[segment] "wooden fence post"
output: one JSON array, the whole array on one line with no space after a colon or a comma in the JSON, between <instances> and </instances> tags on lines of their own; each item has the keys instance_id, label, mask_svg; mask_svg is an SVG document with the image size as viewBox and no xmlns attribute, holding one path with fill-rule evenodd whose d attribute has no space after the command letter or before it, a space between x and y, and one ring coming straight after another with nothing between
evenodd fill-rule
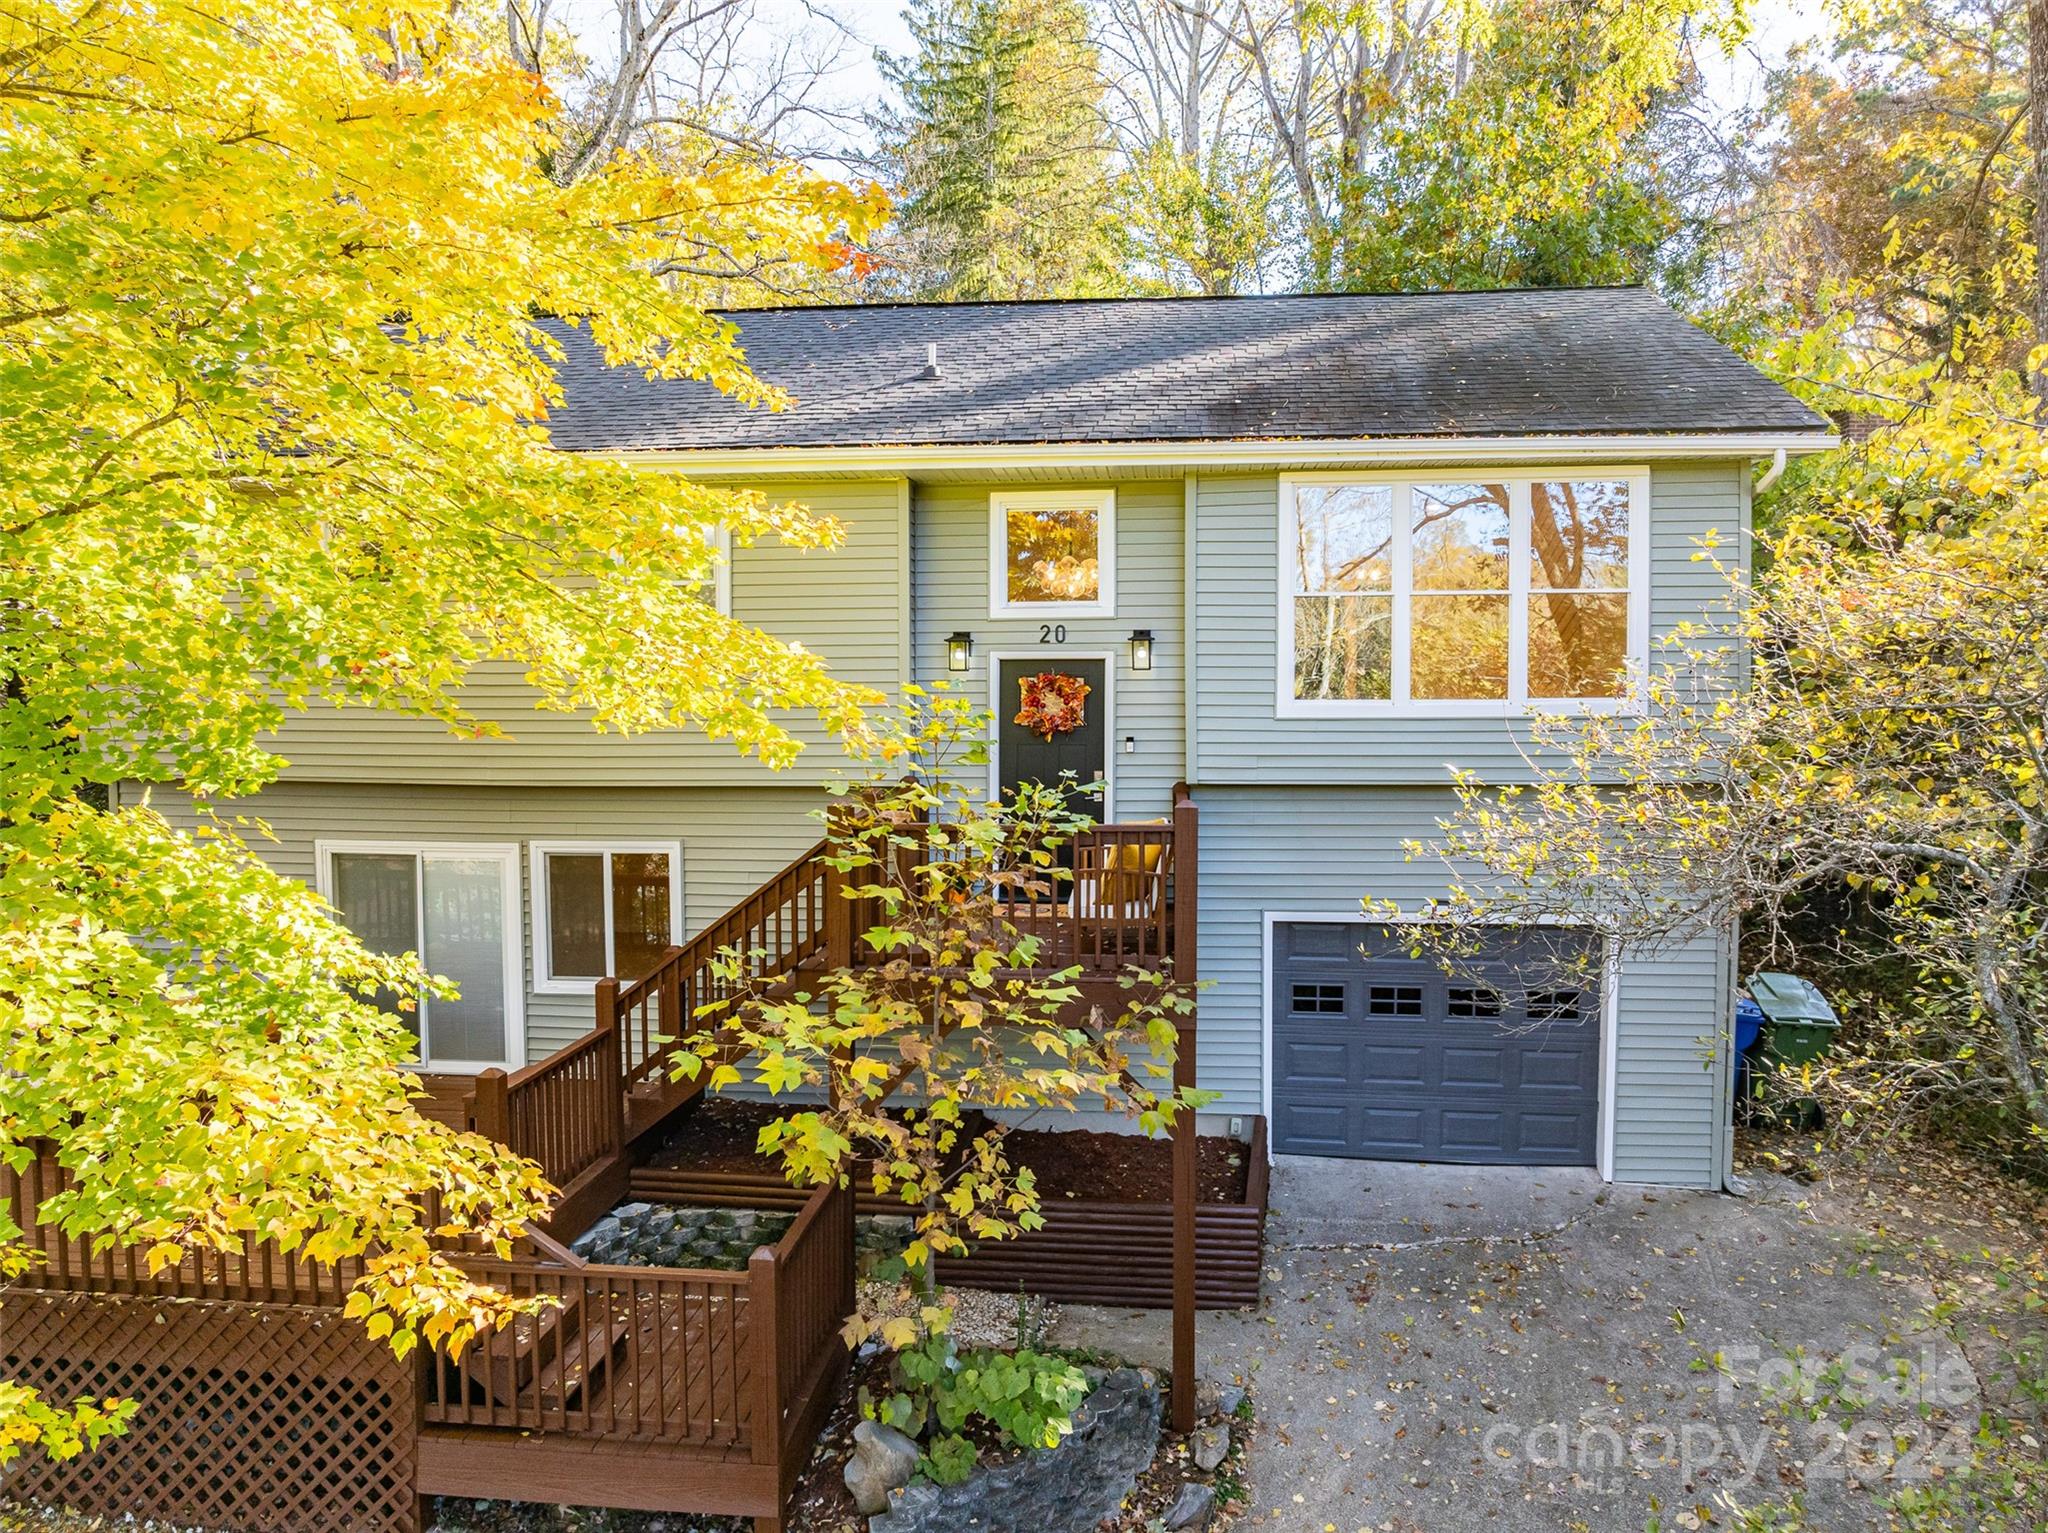
<instances>
[{"instance_id":1,"label":"wooden fence post","mask_svg":"<svg viewBox=\"0 0 2048 1533\"><path fill-rule=\"evenodd\" d=\"M507 1088L508 1076L504 1070L493 1067L482 1072L476 1077L474 1091L475 1132L511 1148L511 1139Z\"/></svg>"},{"instance_id":2,"label":"wooden fence post","mask_svg":"<svg viewBox=\"0 0 2048 1533\"><path fill-rule=\"evenodd\" d=\"M824 909L825 961L828 969L836 970L850 967L853 959L853 903L847 896L846 874L829 862L825 868L824 889Z\"/></svg>"},{"instance_id":3,"label":"wooden fence post","mask_svg":"<svg viewBox=\"0 0 2048 1533\"><path fill-rule=\"evenodd\" d=\"M753 1367L755 1394L752 1427L751 1459L754 1464L776 1466L778 1483L781 1448L781 1399L779 1374L778 1265L774 1250L765 1247L755 1250L748 1264L748 1335L754 1352Z\"/></svg>"},{"instance_id":4,"label":"wooden fence post","mask_svg":"<svg viewBox=\"0 0 2048 1533\"><path fill-rule=\"evenodd\" d=\"M618 985L616 978L606 977L598 982L595 992L595 1031L608 1037L608 1067L601 1058L599 1068L599 1090L605 1095L599 1106L605 1117L611 1150L620 1150L626 1142L626 1053L619 1024L616 1001Z\"/></svg>"},{"instance_id":5,"label":"wooden fence post","mask_svg":"<svg viewBox=\"0 0 2048 1533\"><path fill-rule=\"evenodd\" d=\"M1175 1432L1192 1433L1196 1423L1196 1206L1198 1197L1197 1124L1192 1111L1177 1115L1173 1136L1173 1299L1171 1417ZM1198 879L1198 812L1183 783L1174 788L1174 980L1191 991L1197 979ZM1198 1027L1194 1013L1182 1019L1173 1079L1177 1089L1192 1089L1197 1083Z\"/></svg>"}]
</instances>

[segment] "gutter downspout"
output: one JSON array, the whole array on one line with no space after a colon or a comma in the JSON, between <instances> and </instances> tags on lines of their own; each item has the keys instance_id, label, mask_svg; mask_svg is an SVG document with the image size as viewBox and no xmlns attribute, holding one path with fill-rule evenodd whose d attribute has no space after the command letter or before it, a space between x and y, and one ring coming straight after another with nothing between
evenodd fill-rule
<instances>
[{"instance_id":1,"label":"gutter downspout","mask_svg":"<svg viewBox=\"0 0 2048 1533\"><path fill-rule=\"evenodd\" d=\"M1788 456L1786 448L1781 446L1775 450L1770 468L1754 483L1753 492L1759 494L1768 490L1784 472L1787 466Z\"/></svg>"}]
</instances>

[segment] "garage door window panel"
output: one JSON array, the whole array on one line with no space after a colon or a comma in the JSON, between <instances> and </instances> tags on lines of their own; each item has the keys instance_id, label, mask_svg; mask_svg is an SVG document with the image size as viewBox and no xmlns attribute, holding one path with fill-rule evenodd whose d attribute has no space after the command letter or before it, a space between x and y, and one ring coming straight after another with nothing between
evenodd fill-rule
<instances>
[{"instance_id":1,"label":"garage door window panel","mask_svg":"<svg viewBox=\"0 0 2048 1533\"><path fill-rule=\"evenodd\" d=\"M1295 1015L1314 1016L1344 1015L1346 1009L1346 988L1343 984L1317 983L1295 983L1292 988L1291 1005Z\"/></svg>"}]
</instances>

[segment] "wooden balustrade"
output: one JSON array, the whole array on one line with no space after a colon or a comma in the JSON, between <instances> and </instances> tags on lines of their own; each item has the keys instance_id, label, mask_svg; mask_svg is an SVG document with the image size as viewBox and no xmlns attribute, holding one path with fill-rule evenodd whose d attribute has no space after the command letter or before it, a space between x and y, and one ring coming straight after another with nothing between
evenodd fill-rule
<instances>
[{"instance_id":1,"label":"wooden balustrade","mask_svg":"<svg viewBox=\"0 0 2048 1533\"><path fill-rule=\"evenodd\" d=\"M854 1308L854 1247L855 1197L851 1189L827 1188L812 1193L799 1217L776 1246L755 1252L748 1272L757 1303L756 1380L761 1418L780 1423L775 1452L784 1456L796 1449L796 1437L804 1431L803 1411L818 1394L824 1373L845 1361L840 1328ZM754 1460L763 1463L763 1434L755 1439Z\"/></svg>"},{"instance_id":2,"label":"wooden balustrade","mask_svg":"<svg viewBox=\"0 0 2048 1533\"><path fill-rule=\"evenodd\" d=\"M476 1337L459 1355L439 1347L427 1372L425 1421L453 1428L504 1428L612 1440L742 1449L755 1464L802 1463L795 1437L815 1429L814 1417L846 1355L838 1330L853 1301L853 1198L841 1189L822 1189L811 1195L798 1219L775 1247L757 1250L745 1272L590 1265L548 1260L465 1260L466 1269L510 1293L550 1301L538 1313Z\"/></svg>"},{"instance_id":3,"label":"wooden balustrade","mask_svg":"<svg viewBox=\"0 0 2048 1533\"><path fill-rule=\"evenodd\" d=\"M706 1270L476 1261L464 1263L474 1275L516 1296L550 1301L535 1314L476 1336L458 1356L439 1346L427 1371L424 1420L435 1425L557 1432L592 1438L728 1447L746 1442L751 1404L745 1365L753 1309L748 1275Z\"/></svg>"},{"instance_id":4,"label":"wooden balustrade","mask_svg":"<svg viewBox=\"0 0 2048 1533\"><path fill-rule=\"evenodd\" d=\"M623 1105L621 1134L627 1142L661 1120L701 1088L697 1083L672 1081L669 1074L678 1041L714 1020L710 1009L765 977L807 974L884 959L860 941L860 934L885 921L885 907L875 896L852 897L847 885L883 882L871 871L844 875L827 863L830 841L820 841L684 945L668 948L651 973L625 984L608 978L597 986L598 1032L614 1032ZM1192 871L1197 812L1184 786L1176 786L1171 817L1163 821L1089 826L1072 844L1072 877L1036 898L1014 893L1002 898L1001 919L1038 941L1034 969L1078 968L1097 978L1134 966L1170 969L1176 950L1192 952L1195 889ZM930 852L924 825L905 826L890 855L889 881L906 882ZM487 1121L479 1086L479 1128ZM739 972L722 973L738 954Z\"/></svg>"},{"instance_id":5,"label":"wooden balustrade","mask_svg":"<svg viewBox=\"0 0 2048 1533\"><path fill-rule=\"evenodd\" d=\"M556 1186L563 1186L621 1147L618 1038L615 1028L601 1026L545 1058L509 1075L492 1069L479 1076L476 1095L477 1129L539 1164Z\"/></svg>"},{"instance_id":6,"label":"wooden balustrade","mask_svg":"<svg viewBox=\"0 0 2048 1533\"><path fill-rule=\"evenodd\" d=\"M225 1300L284 1305L340 1306L362 1273L362 1262L354 1257L332 1265L282 1251L273 1243L245 1237L239 1250L225 1251L192 1246L180 1261L150 1274L145 1247L94 1236L70 1236L40 1216L44 1202L69 1186L71 1178L46 1146L19 1172L0 1167L0 1190L26 1246L41 1257L13 1285L33 1290Z\"/></svg>"},{"instance_id":7,"label":"wooden balustrade","mask_svg":"<svg viewBox=\"0 0 2048 1533\"><path fill-rule=\"evenodd\" d=\"M668 948L652 973L627 984L607 980L598 995L601 1018L608 1000L620 1040L623 1085L628 1092L646 1083L665 1084L674 1043L697 1027L704 1008L731 996L738 986L715 971L725 953L740 954L743 975L754 977L783 973L824 950L827 917L840 902L822 858L827 848L822 840L682 946Z\"/></svg>"}]
</instances>

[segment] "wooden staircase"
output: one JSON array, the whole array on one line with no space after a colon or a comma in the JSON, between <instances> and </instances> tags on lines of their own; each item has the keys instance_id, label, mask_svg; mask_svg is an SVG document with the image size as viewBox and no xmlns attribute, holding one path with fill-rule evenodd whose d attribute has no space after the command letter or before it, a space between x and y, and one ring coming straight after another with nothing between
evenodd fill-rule
<instances>
[{"instance_id":1,"label":"wooden staircase","mask_svg":"<svg viewBox=\"0 0 2048 1533\"><path fill-rule=\"evenodd\" d=\"M510 1353L476 1348L466 1352L460 1368L468 1385L481 1394L480 1403L512 1400L531 1392L545 1411L575 1410L603 1382L613 1365L623 1357L632 1327L631 1317L604 1304L601 1313L592 1313L581 1297L568 1297L562 1304L519 1319L513 1324Z\"/></svg>"},{"instance_id":2,"label":"wooden staircase","mask_svg":"<svg viewBox=\"0 0 2048 1533\"><path fill-rule=\"evenodd\" d=\"M625 1195L634 1143L651 1135L705 1090L711 1069L681 1080L672 1073L681 1040L704 1027L717 1006L783 975L791 984L874 957L857 937L881 919L879 906L847 889L846 876L828 862L829 842L821 839L685 943L669 947L646 976L627 983L608 977L596 985L594 1029L551 1056L510 1074L495 1069L476 1076L469 1118L475 1128L540 1164L561 1194L547 1232L570 1239ZM1166 822L1090 826L1074 842L1072 893L1059 901L1013 901L1002 918L1039 938L1042 970L1078 969L1079 1007L1099 999L1119 1005L1118 978L1129 966L1169 967L1178 949L1193 950L1197 811L1182 786ZM898 856L912 864L927 854L922 836L907 836ZM737 1046L711 1064L739 1062Z\"/></svg>"}]
</instances>

